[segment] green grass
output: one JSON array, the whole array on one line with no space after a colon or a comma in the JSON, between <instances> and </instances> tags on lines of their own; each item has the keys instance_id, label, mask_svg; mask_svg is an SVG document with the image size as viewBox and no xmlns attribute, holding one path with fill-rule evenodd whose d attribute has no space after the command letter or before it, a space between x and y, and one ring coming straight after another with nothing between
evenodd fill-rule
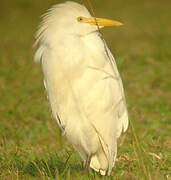
<instances>
[{"instance_id":1,"label":"green grass","mask_svg":"<svg viewBox=\"0 0 171 180\"><path fill-rule=\"evenodd\" d=\"M59 2L58 0L35 1L27 0L17 0L13 1L7 0L1 2L0 21L0 127L0 179L98 179L139 180L143 179L162 180L171 178L171 140L170 136L171 128L171 47L171 27L170 25L171 13L170 9L171 5L171 0L160 1L152 0L146 0L138 1L134 0L122 1L112 1L114 0L103 1L91 0L96 16L102 17L113 18L122 22L126 25L118 28L107 28L103 30L103 34L111 50L114 54L123 80L129 112L130 122L129 130L119 139L118 155L115 168L113 169L111 177L102 177L90 169L89 176L83 174L81 158L78 155L61 135L55 121L51 118L51 114L44 90L40 66L33 63L33 52L32 45L34 41L34 34L40 20L39 16L54 3Z\"/></svg>"}]
</instances>

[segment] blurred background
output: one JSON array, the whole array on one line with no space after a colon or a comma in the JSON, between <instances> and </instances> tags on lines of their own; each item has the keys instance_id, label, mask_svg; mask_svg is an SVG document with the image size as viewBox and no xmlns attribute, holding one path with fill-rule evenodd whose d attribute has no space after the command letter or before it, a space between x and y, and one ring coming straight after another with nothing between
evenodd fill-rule
<instances>
[{"instance_id":1,"label":"blurred background","mask_svg":"<svg viewBox=\"0 0 171 180\"><path fill-rule=\"evenodd\" d=\"M139 1L135 0L120 0L116 1L110 0L105 1L89 0L94 10L96 17L103 17L121 21L125 26L115 28L109 27L102 30L103 36L115 57L123 81L128 107L131 124L128 131L119 140L118 156L116 166L113 170L111 179L167 179L171 178L171 140L170 136L171 128L171 21L171 0L143 0ZM44 89L40 65L33 63L33 56L35 49L33 48L34 36L41 18L40 17L51 5L65 1L53 0L5 0L0 2L1 11L0 12L0 179L7 179L17 178L24 179L40 179L44 178L69 179L107 179L107 177L103 178L91 171L89 177L83 176L81 160L78 155L61 135L56 123L52 118L49 106ZM90 6L87 0L77 1L85 4L90 10Z\"/></svg>"}]
</instances>

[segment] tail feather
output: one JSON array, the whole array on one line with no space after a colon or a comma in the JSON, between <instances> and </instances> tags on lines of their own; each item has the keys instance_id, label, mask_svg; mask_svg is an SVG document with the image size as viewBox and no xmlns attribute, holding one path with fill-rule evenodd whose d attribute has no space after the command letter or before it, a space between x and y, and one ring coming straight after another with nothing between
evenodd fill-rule
<instances>
[{"instance_id":1,"label":"tail feather","mask_svg":"<svg viewBox=\"0 0 171 180\"><path fill-rule=\"evenodd\" d=\"M113 167L114 166L117 152L117 143L115 143L114 147L109 147L104 143L103 139L99 137L101 144L100 148L99 149L96 153L97 154L93 155L91 160L90 167L95 170L95 171L100 172L101 175L110 175Z\"/></svg>"}]
</instances>

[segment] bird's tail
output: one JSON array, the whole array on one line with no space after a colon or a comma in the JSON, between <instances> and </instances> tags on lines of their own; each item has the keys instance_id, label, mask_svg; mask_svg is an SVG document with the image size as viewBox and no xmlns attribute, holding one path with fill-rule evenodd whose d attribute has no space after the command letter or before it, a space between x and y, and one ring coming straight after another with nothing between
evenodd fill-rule
<instances>
[{"instance_id":1,"label":"bird's tail","mask_svg":"<svg viewBox=\"0 0 171 180\"><path fill-rule=\"evenodd\" d=\"M102 138L100 137L99 137L101 145L97 152L92 156L90 166L91 168L98 172L100 172L101 175L107 175L105 174L110 175L111 173L111 171L115 163L115 161L117 153L117 140L115 140L115 142L112 147L110 147L106 144L104 142Z\"/></svg>"}]
</instances>

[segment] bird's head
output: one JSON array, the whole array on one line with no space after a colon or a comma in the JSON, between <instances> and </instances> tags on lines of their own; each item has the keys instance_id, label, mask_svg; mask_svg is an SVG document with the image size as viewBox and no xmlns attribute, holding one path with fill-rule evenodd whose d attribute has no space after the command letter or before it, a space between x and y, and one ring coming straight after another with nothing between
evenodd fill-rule
<instances>
[{"instance_id":1,"label":"bird's head","mask_svg":"<svg viewBox=\"0 0 171 180\"><path fill-rule=\"evenodd\" d=\"M45 37L48 37L58 35L58 37L60 33L62 35L66 34L65 35L69 34L70 35L75 34L73 35L83 36L95 31L105 26L120 26L123 24L117 21L100 18L98 18L92 17L86 7L78 3L71 1L67 1L67 2L53 6L44 16L43 20L42 25L38 32L38 36L41 36L41 34L45 35L47 34L49 35Z\"/></svg>"},{"instance_id":2,"label":"bird's head","mask_svg":"<svg viewBox=\"0 0 171 180\"><path fill-rule=\"evenodd\" d=\"M65 17L61 19L63 19L63 23L67 26L66 29L70 30L79 35L85 35L97 30L99 28L101 28L105 26L119 26L123 25L123 24L117 21L100 18L92 17L91 15L85 6L82 5L71 1L69 1L64 4L63 5L63 10L65 10L65 14L69 13L68 14L67 18ZM68 24L70 24L70 28L69 29Z\"/></svg>"}]
</instances>

